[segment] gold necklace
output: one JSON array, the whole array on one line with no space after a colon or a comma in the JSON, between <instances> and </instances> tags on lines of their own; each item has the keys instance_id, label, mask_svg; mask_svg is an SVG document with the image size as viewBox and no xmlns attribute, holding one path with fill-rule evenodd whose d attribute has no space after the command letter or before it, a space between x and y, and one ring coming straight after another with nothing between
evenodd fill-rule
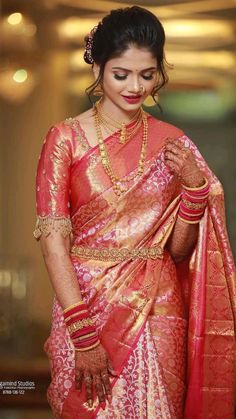
<instances>
[{"instance_id":1,"label":"gold necklace","mask_svg":"<svg viewBox=\"0 0 236 419\"><path fill-rule=\"evenodd\" d=\"M119 179L115 174L113 169L111 163L102 134L101 130L101 126L100 126L98 113L95 107L95 114L94 112L96 130L98 141L99 149L101 157L102 164L105 171L111 180L113 189L115 193L119 196L128 189L121 184L126 182L126 183L130 180L142 175L144 171L144 166L147 149L148 141L148 128L147 117L141 108L142 115L143 129L143 136L141 149L138 167L137 174L128 176Z\"/></svg>"},{"instance_id":2,"label":"gold necklace","mask_svg":"<svg viewBox=\"0 0 236 419\"><path fill-rule=\"evenodd\" d=\"M96 110L99 115L99 118L103 125L110 126L110 128L112 132L112 128L120 131L120 138L119 142L123 145L126 141L126 140L130 138L131 134L129 134L129 130L132 133L133 128L138 124L139 124L142 118L142 114L141 109L140 107L135 114L131 119L128 124L129 124L135 121L135 123L133 127L127 128L125 122L120 123L120 122L114 119L109 115L102 110L101 107L101 102L102 98L100 100L96 102L94 106Z\"/></svg>"},{"instance_id":3,"label":"gold necklace","mask_svg":"<svg viewBox=\"0 0 236 419\"><path fill-rule=\"evenodd\" d=\"M130 130L126 129L125 136L125 142L120 140L119 142L122 144L123 144L129 141L137 132L142 124L142 113L140 118L128 129ZM107 132L113 134L117 137L118 136L118 132L117 132L114 133L114 128L108 124L106 120L105 121L99 112L98 115L100 125L103 125ZM116 132L117 130L118 129L115 129ZM122 136L121 134L120 138Z\"/></svg>"}]
</instances>

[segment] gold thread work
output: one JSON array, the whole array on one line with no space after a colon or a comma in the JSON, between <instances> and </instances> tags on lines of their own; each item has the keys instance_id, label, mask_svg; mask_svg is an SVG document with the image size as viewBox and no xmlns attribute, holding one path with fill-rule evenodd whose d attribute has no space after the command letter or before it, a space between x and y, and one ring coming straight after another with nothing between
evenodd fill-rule
<instances>
[{"instance_id":1,"label":"gold thread work","mask_svg":"<svg viewBox=\"0 0 236 419\"><path fill-rule=\"evenodd\" d=\"M53 216L41 217L39 216L37 219L35 229L33 233L34 237L38 240L41 236L43 234L47 237L52 231L57 232L61 232L64 238L65 237L69 235L72 231L72 227L71 220L67 218L63 217L51 217Z\"/></svg>"},{"instance_id":2,"label":"gold thread work","mask_svg":"<svg viewBox=\"0 0 236 419\"><path fill-rule=\"evenodd\" d=\"M149 248L139 248L135 249L121 248L120 249L114 248L91 248L79 246L73 246L70 253L74 256L83 258L87 259L91 259L105 261L121 261L131 259L133 260L138 259L155 259L163 257L163 249L159 246L153 246Z\"/></svg>"}]
</instances>

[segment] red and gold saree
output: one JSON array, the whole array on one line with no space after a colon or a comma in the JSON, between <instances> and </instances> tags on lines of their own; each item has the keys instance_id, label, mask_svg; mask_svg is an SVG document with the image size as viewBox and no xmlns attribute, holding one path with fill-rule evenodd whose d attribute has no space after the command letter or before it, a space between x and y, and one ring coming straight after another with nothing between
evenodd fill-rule
<instances>
[{"instance_id":1,"label":"red and gold saree","mask_svg":"<svg viewBox=\"0 0 236 419\"><path fill-rule=\"evenodd\" d=\"M225 225L223 194L221 184L212 173L191 140L179 129L148 116L148 150L143 177L127 181L127 191L118 198L114 193L109 180L102 167L98 147L90 147L77 118L67 120L52 128L47 134L38 166L37 179L37 207L38 219L35 237L50 231L52 223L58 223L64 235L71 232L71 257L83 298L87 303L100 335L101 341L108 353L119 376L112 381L113 392L112 403L103 411L96 400L92 409L87 406L84 392L79 395L75 388L74 350L64 323L62 309L55 296L53 308L51 333L44 346L50 361L52 380L48 390L48 399L55 417L63 419L117 418L142 419L149 418L182 419L234 418L234 379L233 362L235 350L234 318L235 308L235 271ZM166 137L178 138L193 150L199 165L210 184L210 195L204 216L200 223L198 241L192 255L183 263L175 265L165 246L176 220L180 199L181 185L165 164L163 149ZM137 168L142 136L142 130L122 146L113 135L105 140L115 170L122 176L132 174Z\"/></svg>"}]
</instances>

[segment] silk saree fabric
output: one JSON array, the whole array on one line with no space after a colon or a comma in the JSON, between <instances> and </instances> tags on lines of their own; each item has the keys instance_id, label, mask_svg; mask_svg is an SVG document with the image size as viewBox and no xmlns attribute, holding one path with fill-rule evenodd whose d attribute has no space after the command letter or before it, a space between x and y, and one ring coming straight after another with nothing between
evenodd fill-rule
<instances>
[{"instance_id":1,"label":"silk saree fabric","mask_svg":"<svg viewBox=\"0 0 236 419\"><path fill-rule=\"evenodd\" d=\"M71 237L71 261L74 267L83 298L98 329L101 341L108 353L118 376L112 380L112 402L102 411L97 399L91 409L86 402L84 388L80 395L75 387L75 373L74 350L64 322L62 309L55 295L53 306L51 333L44 346L50 361L52 379L47 394L55 418L68 419L116 418L142 419L149 418L182 419L234 418L234 410L235 296L235 270L225 225L224 204L222 186L206 164L193 142L178 128L148 116L148 149L144 173L141 178L126 181L127 191L117 198L102 166L98 147L90 147L77 118L71 118L51 128L45 139L37 170L37 209L38 219L34 237L39 238L42 233L49 234L51 228L57 228ZM177 138L195 154L198 163L210 184L210 194L206 211L200 223L198 241L190 257L181 264L175 265L166 247L166 243L172 231L178 212L181 190L179 181L164 163L164 141L169 137ZM121 177L134 173L137 168L141 147L142 133L141 129L126 145L119 144L115 135L106 138L105 142L115 171ZM142 249L142 257L129 257L127 249ZM151 256L147 250L153 248Z\"/></svg>"}]
</instances>

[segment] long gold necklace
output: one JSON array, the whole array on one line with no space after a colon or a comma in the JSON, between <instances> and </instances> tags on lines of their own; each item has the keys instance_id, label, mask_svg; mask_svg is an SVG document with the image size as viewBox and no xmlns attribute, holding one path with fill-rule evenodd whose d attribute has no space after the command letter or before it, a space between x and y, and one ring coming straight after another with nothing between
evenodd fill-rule
<instances>
[{"instance_id":1,"label":"long gold necklace","mask_svg":"<svg viewBox=\"0 0 236 419\"><path fill-rule=\"evenodd\" d=\"M98 141L99 149L101 157L101 161L105 171L111 180L114 192L119 196L128 189L122 183L126 183L130 180L142 175L144 171L144 166L147 149L148 139L148 128L147 117L143 110L141 109L142 114L143 132L142 144L141 149L137 172L133 175L127 176L120 179L114 172L102 134L97 109L95 108L94 116L95 118L95 124Z\"/></svg>"},{"instance_id":2,"label":"long gold necklace","mask_svg":"<svg viewBox=\"0 0 236 419\"><path fill-rule=\"evenodd\" d=\"M110 130L111 132L115 130L119 130L120 132L120 137L119 141L122 145L123 144L133 136L137 131L142 121L142 115L141 108L139 108L133 117L129 122L129 124L132 124L132 122L135 122L132 126L127 128L125 121L121 123L112 118L112 117L103 111L101 107L101 98L100 100L96 102L94 106L99 116L100 123Z\"/></svg>"}]
</instances>

